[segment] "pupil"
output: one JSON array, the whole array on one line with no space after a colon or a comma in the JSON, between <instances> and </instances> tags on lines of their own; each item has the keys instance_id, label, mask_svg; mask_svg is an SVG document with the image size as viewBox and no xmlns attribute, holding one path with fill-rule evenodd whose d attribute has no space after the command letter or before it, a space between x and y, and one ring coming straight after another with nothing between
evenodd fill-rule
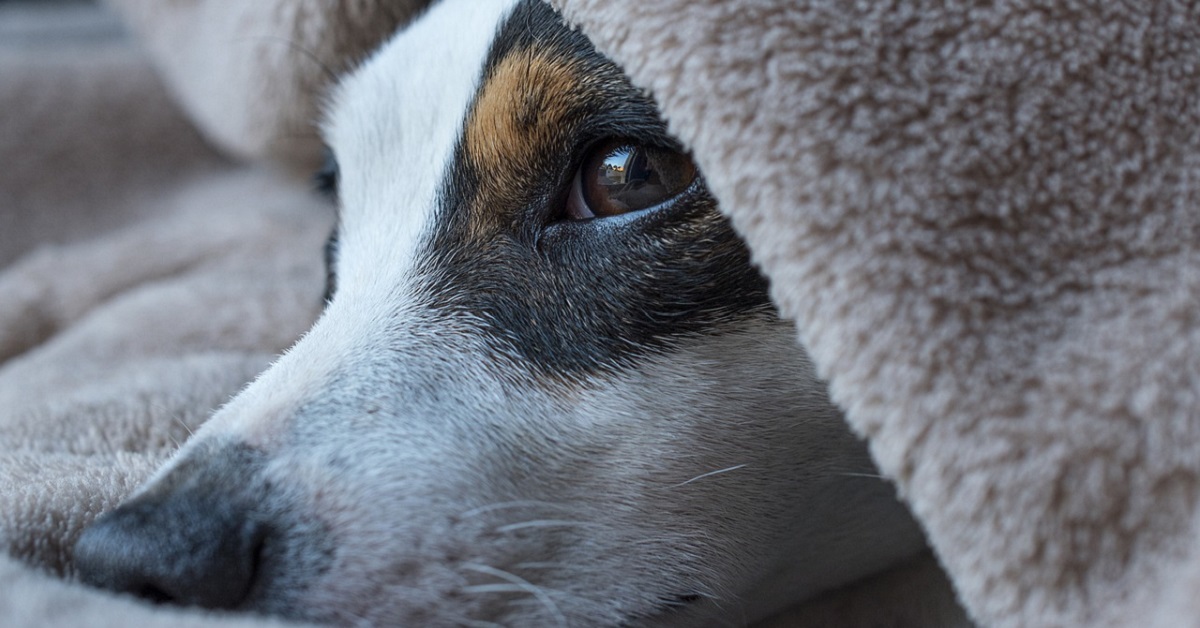
<instances>
[{"instance_id":1,"label":"pupil","mask_svg":"<svg viewBox=\"0 0 1200 628\"><path fill-rule=\"evenodd\" d=\"M606 195L612 212L620 213L647 208L663 201L668 195L661 183L657 172L644 150L640 150L636 147L626 145L610 150L601 163L597 182Z\"/></svg>"},{"instance_id":2,"label":"pupil","mask_svg":"<svg viewBox=\"0 0 1200 628\"><path fill-rule=\"evenodd\" d=\"M611 142L592 153L580 174L580 201L584 208L573 215L577 218L612 216L643 210L663 204L687 189L696 178L696 169L687 156L674 150L642 145Z\"/></svg>"},{"instance_id":3,"label":"pupil","mask_svg":"<svg viewBox=\"0 0 1200 628\"><path fill-rule=\"evenodd\" d=\"M632 146L622 146L608 153L601 166L601 184L609 187L611 192L613 187L628 187L647 178L650 172L644 156Z\"/></svg>"}]
</instances>

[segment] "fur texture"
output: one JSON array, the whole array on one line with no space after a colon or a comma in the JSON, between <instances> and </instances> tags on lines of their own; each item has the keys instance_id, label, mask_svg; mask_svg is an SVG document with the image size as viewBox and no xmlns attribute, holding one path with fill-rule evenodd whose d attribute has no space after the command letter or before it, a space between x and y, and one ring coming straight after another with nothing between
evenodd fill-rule
<instances>
[{"instance_id":1,"label":"fur texture","mask_svg":"<svg viewBox=\"0 0 1200 628\"><path fill-rule=\"evenodd\" d=\"M696 153L712 187L771 277L779 304L797 317L820 371L833 379L834 391L916 506L970 608L985 622L1001 625L1097 625L1153 621L1162 626L1196 625L1194 515L1195 342L1194 175L1195 15L1188 2L840 2L660 0L624 6L615 20L610 2L563 0L562 9L659 100L673 129ZM19 518L2 532L32 546L60 543L97 511L82 495L101 492L113 500L126 489L100 470L137 480L148 466L83 459L91 475L73 473L77 459L57 461L38 454L62 440L19 439L48 488L91 477L74 501L61 491L29 491L41 511L12 500L1 511ZM8 424L34 425L43 401L99 429L77 451L133 447L163 419L154 400L205 387L202 379L155 380L152 369L140 381L147 395L130 397L117 385L48 398L20 397L31 408ZM8 97L4 122L45 121L38 145L68 153L98 134L50 132L68 111L148 129L131 115L105 116L102 98L82 89L61 92L74 107L56 108L22 100L31 91L0 89ZM5 367L10 390L77 371L101 345L112 350L97 365L125 364L121 346L94 326L60 342L59 358L32 369ZM98 296L74 305L65 326L83 316L107 329L138 328L138 310L114 311ZM54 622L54 613L23 613L37 596L19 585L0 588L4 615L28 626ZM89 262L54 267L55 295L90 286L103 241ZM143 306L187 320L215 306L181 289L169 304L147 297ZM260 111L282 111L321 96L270 91L237 101ZM237 107L215 106L207 123L229 137L245 130ZM84 593L71 601L89 608L88 619L124 615L126 605ZM77 212L24 233L43 240L88 222ZM57 302L36 292L24 328L49 320ZM84 209L97 192L66 185L51 198ZM189 335L136 336L163 350L199 338L196 326ZM220 100L221 89L178 89L184 101ZM802 620L844 625L837 611L811 608ZM175 83L188 83L187 63L161 62ZM866 610L890 597L868 592L849 608ZM32 274L13 272L8 286L46 285ZM127 209L169 212L169 205L134 200ZM123 204L94 206L94 217L114 218ZM19 143L5 150L8 164L26 163ZM156 45L153 55L169 58L184 49ZM120 192L135 179L100 179ZM205 44L217 55L229 40L217 37ZM226 301L247 305L247 296L232 288ZM167 127L151 137L188 139ZM108 140L115 148L136 136L124 133ZM118 293L143 289L134 277ZM51 77L65 65L36 70ZM32 487L13 483L5 495ZM253 27L272 33L265 18ZM38 207L48 217L60 207Z\"/></svg>"},{"instance_id":2,"label":"fur texture","mask_svg":"<svg viewBox=\"0 0 1200 628\"><path fill-rule=\"evenodd\" d=\"M658 116L633 88L587 90L605 79L624 84L614 66L589 68L603 61L545 5L532 2L443 1L392 40L338 89L326 135L339 164L341 198L336 261L337 289L319 321L291 350L202 427L170 464L124 505L83 535L74 555L84 579L127 592L321 621L445 625L484 621L510 625L677 625L758 621L796 602L910 559L924 547L918 530L841 421L803 353L788 345L794 330L775 316L742 248L700 186L659 210L574 224L554 209L562 194L540 190L545 181L571 182L576 156L602 133L650 143ZM534 98L548 110L584 94L587 107L559 119L522 118L520 104ZM568 361L555 348L597 342L594 359ZM549 72L524 60L541 49L562 70ZM547 155L509 156L527 141ZM251 570L244 597L230 589ZM229 555L241 553L254 561L231 565ZM589 285L589 270L607 279ZM521 60L515 76L506 59Z\"/></svg>"},{"instance_id":3,"label":"fur texture","mask_svg":"<svg viewBox=\"0 0 1200 628\"><path fill-rule=\"evenodd\" d=\"M1073 626L1139 623L1189 553L1200 486L1200 330L1194 313L1200 294L1198 167L1200 163L1196 5L1190 2L958 1L859 3L825 0L774 3L671 0L631 5L614 21L599 0L553 1L659 101L674 131L695 151L715 193L772 281L774 299L791 319L857 432L868 437L882 470L899 482L971 612L984 624L1002 626ZM1170 613L1166 625L1197 625L1195 610Z\"/></svg>"}]
</instances>

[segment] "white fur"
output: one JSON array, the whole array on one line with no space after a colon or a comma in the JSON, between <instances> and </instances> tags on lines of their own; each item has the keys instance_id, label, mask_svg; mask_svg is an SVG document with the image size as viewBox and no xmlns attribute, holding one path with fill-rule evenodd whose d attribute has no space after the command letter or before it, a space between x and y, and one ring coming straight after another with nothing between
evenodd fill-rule
<instances>
[{"instance_id":1,"label":"white fur","mask_svg":"<svg viewBox=\"0 0 1200 628\"><path fill-rule=\"evenodd\" d=\"M513 1L445 0L390 43L339 89L326 134L342 165L342 210L338 296L308 335L204 427L176 460L193 462L207 450L198 443L241 442L266 451L273 499L313 519L335 549L323 573L291 574L286 581L306 590L287 609L310 618L381 625L584 625L642 621L653 625L739 624L763 617L812 594L874 572L920 550L921 536L886 484L876 479L863 445L850 435L784 323L763 320L685 343L632 369L579 383L536 381L474 336L471 322L428 317L408 273L425 235L493 35ZM676 612L663 612L661 600L694 593L702 599ZM304 552L312 529L295 530L294 551Z\"/></svg>"},{"instance_id":2,"label":"white fur","mask_svg":"<svg viewBox=\"0 0 1200 628\"><path fill-rule=\"evenodd\" d=\"M381 50L366 65L376 70L357 72L344 81L334 98L333 114L326 127L326 140L339 156L341 171L340 193L343 206L352 209L343 213L338 283L349 293L371 293L386 299L404 285L419 237L428 230L433 208L470 103L479 86L485 57L499 25L515 4L515 0L474 0L465 7L450 1L438 4Z\"/></svg>"}]
</instances>

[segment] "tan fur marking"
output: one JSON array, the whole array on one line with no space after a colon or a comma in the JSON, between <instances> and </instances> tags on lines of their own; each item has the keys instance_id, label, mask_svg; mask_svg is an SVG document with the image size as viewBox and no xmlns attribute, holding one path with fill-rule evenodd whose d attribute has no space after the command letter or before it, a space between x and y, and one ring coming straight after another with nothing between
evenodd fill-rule
<instances>
[{"instance_id":1,"label":"tan fur marking","mask_svg":"<svg viewBox=\"0 0 1200 628\"><path fill-rule=\"evenodd\" d=\"M488 202L514 202L516 190L529 189L528 177L535 176L531 165L551 154L567 140L571 131L570 117L583 98L584 81L569 59L554 58L539 50L526 49L516 51L502 59L486 78L468 122L465 135L467 156L480 175L480 198ZM484 210L475 213L481 215L471 221L476 235L496 221Z\"/></svg>"}]
</instances>

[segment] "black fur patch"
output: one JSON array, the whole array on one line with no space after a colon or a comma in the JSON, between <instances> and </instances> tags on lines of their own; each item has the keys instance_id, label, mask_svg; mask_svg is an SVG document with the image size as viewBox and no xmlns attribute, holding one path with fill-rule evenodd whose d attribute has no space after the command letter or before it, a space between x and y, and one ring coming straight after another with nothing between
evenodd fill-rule
<instances>
[{"instance_id":1,"label":"black fur patch","mask_svg":"<svg viewBox=\"0 0 1200 628\"><path fill-rule=\"evenodd\" d=\"M498 350L514 353L540 372L562 376L619 368L648 352L662 351L683 336L718 333L730 322L756 316L773 316L765 279L752 267L747 249L726 221L700 179L671 206L627 216L586 221L563 221L564 195L588 147L611 137L677 149L652 101L630 84L618 67L598 53L582 35L568 28L557 14L541 2L521 2L501 30L489 55L480 94L485 92L506 58L518 55L557 60L576 78L574 93L546 93L534 85L521 85L522 93L510 94L523 139L536 144L516 152L530 155L524 164L491 163L472 153L469 141L460 141L439 207L438 232L419 257L435 307L450 315L466 313L482 321L483 332ZM540 113L555 110L554 128L538 129ZM470 116L480 115L478 95ZM509 185L498 191L493 183L499 179Z\"/></svg>"},{"instance_id":2,"label":"black fur patch","mask_svg":"<svg viewBox=\"0 0 1200 628\"><path fill-rule=\"evenodd\" d=\"M339 232L336 225L332 230L323 247L323 251L326 273L326 282L323 300L327 304L332 300L337 288L337 276L335 271L339 245Z\"/></svg>"},{"instance_id":3,"label":"black fur patch","mask_svg":"<svg viewBox=\"0 0 1200 628\"><path fill-rule=\"evenodd\" d=\"M322 165L312 177L312 183L315 191L336 205L339 192L340 172L337 160L332 151L326 147L324 152ZM326 285L323 298L326 304L330 301L336 289L336 275L335 271L338 247L338 231L336 223L324 246L324 259L326 271Z\"/></svg>"},{"instance_id":4,"label":"black fur patch","mask_svg":"<svg viewBox=\"0 0 1200 628\"><path fill-rule=\"evenodd\" d=\"M439 314L473 321L494 350L514 356L536 374L569 377L632 366L642 355L666 351L682 337L719 334L732 323L755 317L774 317L765 279L752 267L747 248L720 214L701 177L670 206L618 217L581 221L567 220L563 212L569 187L589 148L612 139L682 151L682 147L668 132L652 100L631 85L623 73L542 1L521 1L497 35L438 202L434 234L416 256L427 299ZM329 297L336 288L336 231L326 248ZM336 182L336 166L329 166L321 181Z\"/></svg>"}]
</instances>

